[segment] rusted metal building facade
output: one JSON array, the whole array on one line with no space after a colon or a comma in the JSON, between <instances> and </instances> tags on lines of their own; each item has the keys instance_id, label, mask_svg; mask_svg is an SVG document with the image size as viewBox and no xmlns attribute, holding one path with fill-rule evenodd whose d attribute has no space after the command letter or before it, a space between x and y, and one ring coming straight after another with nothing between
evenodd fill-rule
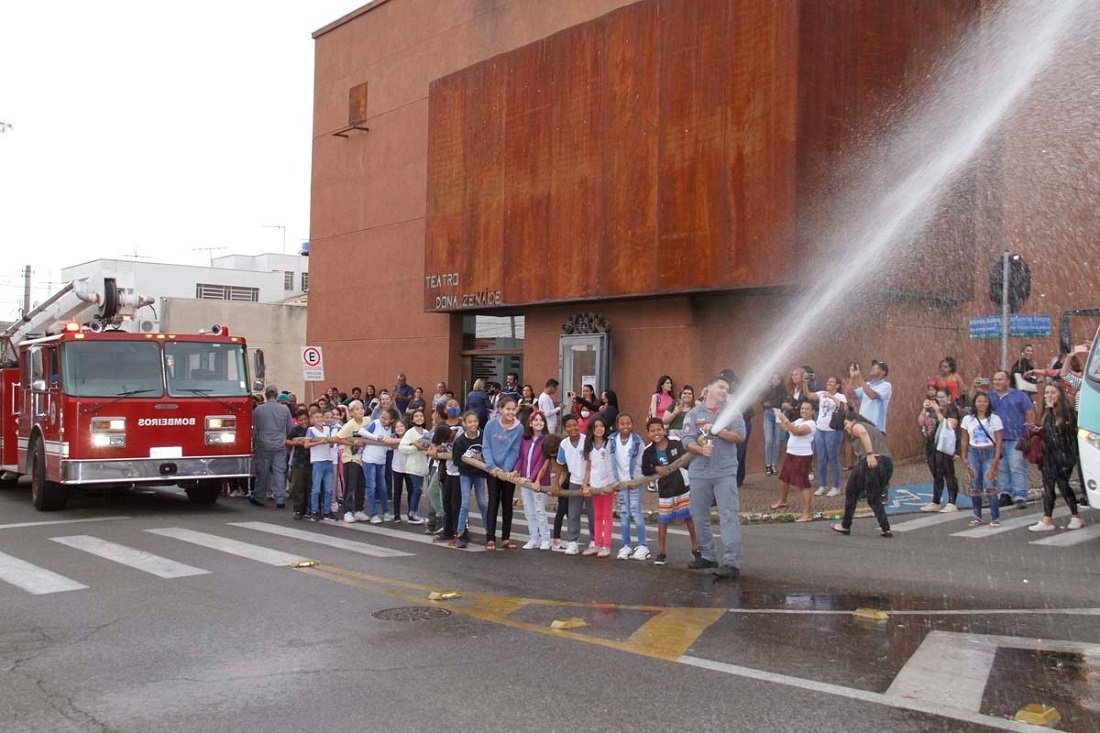
<instances>
[{"instance_id":1,"label":"rusted metal building facade","mask_svg":"<svg viewBox=\"0 0 1100 733\"><path fill-rule=\"evenodd\" d=\"M618 391L623 407L642 419L658 374L696 385L723 366L745 374L776 338L780 319L813 272L818 230L848 155L904 100L921 91L946 50L981 22L990 5L969 0L903 3L886 0L432 0L378 0L317 32L308 342L324 346L332 383L389 386L398 370L428 389L444 378L460 392L477 376L496 376L515 368L537 389L552 375L575 386L592 377ZM943 354L957 354L966 376L992 369L996 347L967 339L968 316L995 312L985 293L988 267L1006 246L1029 257L1037 284L1060 273L1046 270L1036 234L1056 244L1071 236L1043 218L1043 201L1014 187L1028 169L1061 154L1071 162L1087 139L1052 141L1040 158L1029 143L1037 114L1024 110L965 174L895 267L875 279L875 297L856 312L806 313L822 323L790 364L812 363L820 377L840 372L850 360L891 362L895 396L891 424L910 424L926 380ZM1098 304L1081 301L1096 287L1059 281L1041 307L1046 313ZM1072 238L1097 238L1085 197L1069 212L1080 224ZM1082 190L1098 193L1088 164L1070 173ZM914 430L890 434L899 451L916 448Z\"/></svg>"}]
</instances>

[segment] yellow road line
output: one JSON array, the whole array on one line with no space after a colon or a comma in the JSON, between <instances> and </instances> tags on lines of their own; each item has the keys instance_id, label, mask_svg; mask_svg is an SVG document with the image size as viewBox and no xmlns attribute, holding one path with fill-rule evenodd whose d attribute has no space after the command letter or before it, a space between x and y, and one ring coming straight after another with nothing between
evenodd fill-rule
<instances>
[{"instance_id":1,"label":"yellow road line","mask_svg":"<svg viewBox=\"0 0 1100 733\"><path fill-rule=\"evenodd\" d=\"M302 567L298 571L357 588L386 595L409 603L436 605L465 616L515 629L572 640L659 659L674 661L684 654L705 630L728 612L726 608L704 608L620 605L604 603L561 601L462 592L462 597L447 601L429 601L426 596L437 587L363 573L332 566ZM620 610L645 612L655 614L625 640L608 639L568 630L555 630L546 625L511 618L514 613L528 606L548 606L570 608Z\"/></svg>"}]
</instances>

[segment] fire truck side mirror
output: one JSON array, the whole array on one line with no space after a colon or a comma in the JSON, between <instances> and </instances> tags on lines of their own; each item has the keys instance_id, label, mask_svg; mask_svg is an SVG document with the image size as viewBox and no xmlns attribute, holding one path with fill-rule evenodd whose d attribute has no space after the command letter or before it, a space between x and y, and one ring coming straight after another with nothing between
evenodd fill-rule
<instances>
[{"instance_id":1,"label":"fire truck side mirror","mask_svg":"<svg viewBox=\"0 0 1100 733\"><path fill-rule=\"evenodd\" d=\"M255 349L253 352L253 372L255 380L261 383L259 389L263 388L262 382L264 381L266 374L265 359L263 349Z\"/></svg>"}]
</instances>

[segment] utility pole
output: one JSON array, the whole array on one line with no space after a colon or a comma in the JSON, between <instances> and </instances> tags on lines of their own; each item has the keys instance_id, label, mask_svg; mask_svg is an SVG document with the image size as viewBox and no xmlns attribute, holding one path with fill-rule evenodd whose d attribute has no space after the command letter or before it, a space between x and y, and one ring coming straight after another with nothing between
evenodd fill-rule
<instances>
[{"instance_id":1,"label":"utility pole","mask_svg":"<svg viewBox=\"0 0 1100 733\"><path fill-rule=\"evenodd\" d=\"M25 282L24 289L23 314L24 316L31 311L31 266L27 265L24 270L24 278Z\"/></svg>"}]
</instances>

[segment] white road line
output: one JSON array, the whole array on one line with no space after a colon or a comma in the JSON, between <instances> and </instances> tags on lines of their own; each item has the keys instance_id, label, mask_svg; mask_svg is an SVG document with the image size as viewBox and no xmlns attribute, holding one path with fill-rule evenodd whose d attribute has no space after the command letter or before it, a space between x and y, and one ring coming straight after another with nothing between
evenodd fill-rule
<instances>
[{"instance_id":1,"label":"white road line","mask_svg":"<svg viewBox=\"0 0 1100 733\"><path fill-rule=\"evenodd\" d=\"M0 553L0 580L4 581L35 595L40 595L66 591L85 589L89 586L4 553Z\"/></svg>"},{"instance_id":2,"label":"white road line","mask_svg":"<svg viewBox=\"0 0 1100 733\"><path fill-rule=\"evenodd\" d=\"M433 542L433 536L415 532L407 532L378 525L372 525L368 523L351 523L337 522L336 525L343 529L357 531L369 534L373 534L416 542L444 549L452 549L449 543ZM465 551L470 552L483 552L484 548L481 544L470 543Z\"/></svg>"},{"instance_id":3,"label":"white road line","mask_svg":"<svg viewBox=\"0 0 1100 733\"><path fill-rule=\"evenodd\" d=\"M923 516L898 523L891 523L891 528L894 533L903 533L932 526L970 516L970 513L964 510L959 510L961 511L948 513L941 512L933 513L929 513Z\"/></svg>"},{"instance_id":4,"label":"white road line","mask_svg":"<svg viewBox=\"0 0 1100 733\"><path fill-rule=\"evenodd\" d=\"M308 559L268 548L210 534L182 528L174 528L149 529L143 530L150 533L172 538L274 566L290 566Z\"/></svg>"},{"instance_id":5,"label":"white road line","mask_svg":"<svg viewBox=\"0 0 1100 733\"><path fill-rule=\"evenodd\" d=\"M953 706L976 712L980 710L983 695L996 653L996 647L975 639L967 634L954 634L944 635L932 630L898 673L885 694L890 697L929 701L950 700Z\"/></svg>"},{"instance_id":6,"label":"white road line","mask_svg":"<svg viewBox=\"0 0 1100 733\"><path fill-rule=\"evenodd\" d=\"M1060 547L1066 547L1092 540L1100 536L1100 524L1095 524L1075 530L1059 530L1056 534L1052 534L1040 539L1031 541L1029 544L1036 545Z\"/></svg>"},{"instance_id":7,"label":"white road line","mask_svg":"<svg viewBox=\"0 0 1100 733\"><path fill-rule=\"evenodd\" d=\"M389 548L330 536L324 534L260 522L242 522L240 523L227 523L231 526L254 530L345 550L364 555L381 558L408 557L413 554Z\"/></svg>"},{"instance_id":8,"label":"white road line","mask_svg":"<svg viewBox=\"0 0 1100 733\"><path fill-rule=\"evenodd\" d=\"M168 579L207 574L211 571L191 566L134 548L86 535L51 537L51 541L107 559L162 578Z\"/></svg>"},{"instance_id":9,"label":"white road line","mask_svg":"<svg viewBox=\"0 0 1100 733\"><path fill-rule=\"evenodd\" d=\"M1036 730L1032 726L963 709L945 706L942 701L930 702L891 697L881 693L851 688L735 665L688 656L682 656L676 660L682 664L727 674L855 700L923 713L940 717L978 724L999 729L1027 733Z\"/></svg>"},{"instance_id":10,"label":"white road line","mask_svg":"<svg viewBox=\"0 0 1100 733\"><path fill-rule=\"evenodd\" d=\"M983 696L998 648L1006 648L1079 654L1089 656L1100 655L1100 646L1070 641L940 631L935 629L925 637L920 646L901 669L885 694L889 698L922 701L933 704L950 699L953 707L979 713Z\"/></svg>"},{"instance_id":11,"label":"white road line","mask_svg":"<svg viewBox=\"0 0 1100 733\"><path fill-rule=\"evenodd\" d=\"M1008 519L1004 519L1002 514L1001 527L997 528L991 528L986 524L966 530L952 534L951 536L969 538L984 538L1030 525L1042 518L1042 512L1023 516L1019 516ZM1054 516L1061 516L1068 513L1068 509L1062 507L1054 512ZM990 521L986 512L983 518L985 522Z\"/></svg>"},{"instance_id":12,"label":"white road line","mask_svg":"<svg viewBox=\"0 0 1100 733\"><path fill-rule=\"evenodd\" d=\"M107 517L78 519L60 520L53 520L33 522L27 522L7 524L0 525L0 530L30 527L71 524L109 521L127 519L131 518L127 516L111 516Z\"/></svg>"}]
</instances>

